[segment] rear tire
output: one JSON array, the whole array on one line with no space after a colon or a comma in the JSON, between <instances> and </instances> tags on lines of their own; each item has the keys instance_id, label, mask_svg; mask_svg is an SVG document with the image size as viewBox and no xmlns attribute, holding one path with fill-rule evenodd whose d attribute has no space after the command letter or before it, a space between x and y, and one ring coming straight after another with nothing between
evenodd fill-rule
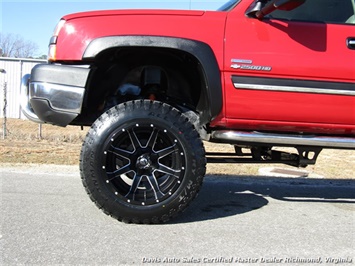
<instances>
[{"instance_id":1,"label":"rear tire","mask_svg":"<svg viewBox=\"0 0 355 266\"><path fill-rule=\"evenodd\" d=\"M102 115L92 126L87 135L82 147L80 162L80 171L83 184L87 192L96 205L106 213L121 221L129 223L159 223L168 221L186 208L191 201L195 198L201 186L206 167L205 153L202 142L195 128L184 115L172 106L156 101L139 100L125 103L115 106Z\"/></svg>"}]
</instances>

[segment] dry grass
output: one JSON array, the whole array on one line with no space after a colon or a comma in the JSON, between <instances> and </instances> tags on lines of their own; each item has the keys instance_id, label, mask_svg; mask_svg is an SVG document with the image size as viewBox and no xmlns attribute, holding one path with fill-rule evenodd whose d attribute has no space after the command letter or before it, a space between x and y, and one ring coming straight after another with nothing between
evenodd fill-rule
<instances>
[{"instance_id":1,"label":"dry grass","mask_svg":"<svg viewBox=\"0 0 355 266\"><path fill-rule=\"evenodd\" d=\"M7 135L6 139L0 141L0 164L12 165L21 163L46 164L52 164L77 165L79 161L79 156L82 142L88 130L87 126L83 131L78 127L70 126L63 128L50 125L42 125L42 139L39 138L39 125L25 120L7 119ZM320 155L316 165L307 167L306 170L310 172L312 177L321 176L327 178L350 179L355 179L355 151L345 150L324 150ZM260 167L264 167L267 165L249 164L209 164L207 167L207 174L244 175L257 175ZM206 151L233 151L232 145L218 145L209 143L205 143Z\"/></svg>"},{"instance_id":2,"label":"dry grass","mask_svg":"<svg viewBox=\"0 0 355 266\"><path fill-rule=\"evenodd\" d=\"M26 120L8 119L7 122L7 135L5 140L1 140L0 151L2 155L0 159L0 163L14 164L19 163L59 164L65 164L69 165L78 164L81 145L87 132L88 128L81 130L80 127L69 126L65 128L48 125L42 125L41 135L39 132L39 124L34 123Z\"/></svg>"}]
</instances>

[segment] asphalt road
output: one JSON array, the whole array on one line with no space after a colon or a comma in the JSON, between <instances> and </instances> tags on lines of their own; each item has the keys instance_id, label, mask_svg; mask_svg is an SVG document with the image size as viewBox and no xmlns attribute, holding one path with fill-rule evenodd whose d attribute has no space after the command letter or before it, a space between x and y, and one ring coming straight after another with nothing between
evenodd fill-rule
<instances>
[{"instance_id":1,"label":"asphalt road","mask_svg":"<svg viewBox=\"0 0 355 266\"><path fill-rule=\"evenodd\" d=\"M53 167L49 166L35 167L24 166L13 168L1 168L1 200L0 265L36 264L45 265L61 264L68 265L108 265L167 265L225 265L229 264L258 265L316 265L320 263L327 265L333 265L341 261L343 266L355 264L355 180L319 180L232 176L219 178L212 176L207 176L199 196L182 215L170 223L161 225L131 225L121 223L107 216L97 209L87 196L82 186L77 167Z\"/></svg>"}]
</instances>

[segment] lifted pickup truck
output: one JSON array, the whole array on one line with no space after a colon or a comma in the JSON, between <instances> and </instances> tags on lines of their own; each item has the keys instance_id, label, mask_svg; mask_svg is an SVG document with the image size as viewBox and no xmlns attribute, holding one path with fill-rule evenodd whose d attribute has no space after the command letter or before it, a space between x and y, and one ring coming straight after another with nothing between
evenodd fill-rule
<instances>
[{"instance_id":1,"label":"lifted pickup truck","mask_svg":"<svg viewBox=\"0 0 355 266\"><path fill-rule=\"evenodd\" d=\"M216 11L150 10L119 10L88 12L67 15L60 20L50 40L48 64L37 65L22 81L22 110L30 120L62 126L70 125L91 126L82 147L80 165L82 181L91 199L107 214L121 221L131 223L158 223L167 221L186 208L199 191L205 172L206 163L284 163L301 168L314 163L323 148L355 149L355 0L231 0ZM235 147L235 153L205 153L202 140L218 143L229 143ZM294 147L298 151L293 154L280 151L274 147Z\"/></svg>"}]
</instances>

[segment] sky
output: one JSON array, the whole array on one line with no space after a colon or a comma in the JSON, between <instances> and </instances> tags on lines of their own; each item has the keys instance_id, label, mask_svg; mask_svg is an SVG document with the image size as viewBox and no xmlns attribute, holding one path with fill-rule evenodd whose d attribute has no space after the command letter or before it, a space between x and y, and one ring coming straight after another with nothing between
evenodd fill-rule
<instances>
[{"instance_id":1,"label":"sky","mask_svg":"<svg viewBox=\"0 0 355 266\"><path fill-rule=\"evenodd\" d=\"M9 33L22 36L25 40L35 42L39 46L38 53L34 56L46 55L48 46L49 40L57 23L63 15L77 12L94 10L117 9L134 9L147 8L151 9L155 8L160 9L182 9L205 10L215 10L229 0L157 0L153 1L149 0L133 0L129 1L117 0L96 1L90 0L78 0L74 1L66 0L48 0L44 1L18 0L0 0L0 32L5 33Z\"/></svg>"}]
</instances>

